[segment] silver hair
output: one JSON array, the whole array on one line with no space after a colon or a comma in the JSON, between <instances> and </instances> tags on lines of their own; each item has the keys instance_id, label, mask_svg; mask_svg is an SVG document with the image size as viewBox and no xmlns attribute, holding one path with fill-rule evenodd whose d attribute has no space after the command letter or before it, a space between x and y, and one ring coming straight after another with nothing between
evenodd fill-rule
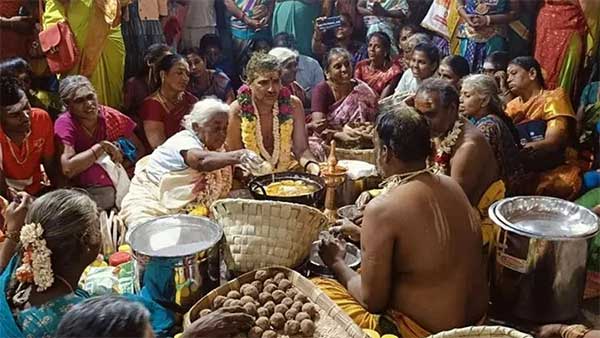
<instances>
[{"instance_id":1,"label":"silver hair","mask_svg":"<svg viewBox=\"0 0 600 338\"><path fill-rule=\"evenodd\" d=\"M196 103L193 107L190 113L183 117L182 126L188 130L194 132L193 125L195 123L200 126L204 125L216 117L222 115L228 116L229 110L230 109L229 105L217 98L213 97L208 97Z\"/></svg>"},{"instance_id":2,"label":"silver hair","mask_svg":"<svg viewBox=\"0 0 600 338\"><path fill-rule=\"evenodd\" d=\"M80 75L71 75L61 80L59 86L59 93L60 97L64 104L66 104L73 98L76 93L78 89L86 87L95 93L95 89L87 77Z\"/></svg>"},{"instance_id":3,"label":"silver hair","mask_svg":"<svg viewBox=\"0 0 600 338\"><path fill-rule=\"evenodd\" d=\"M503 112L503 103L501 99L498 94L499 90L497 84L495 80L492 76L481 74L473 74L466 77L462 80L462 88L470 90L481 98L489 97L490 101L489 106L496 112Z\"/></svg>"},{"instance_id":4,"label":"silver hair","mask_svg":"<svg viewBox=\"0 0 600 338\"><path fill-rule=\"evenodd\" d=\"M413 50L418 44L425 43L432 43L432 39L431 38L428 34L422 33L418 33L414 34L408 39L407 44L409 48L409 52L413 53L412 52Z\"/></svg>"},{"instance_id":5,"label":"silver hair","mask_svg":"<svg viewBox=\"0 0 600 338\"><path fill-rule=\"evenodd\" d=\"M299 54L298 53L287 48L281 47L278 47L271 49L268 54L269 54L276 57L282 66L286 63L292 59L296 60L299 56Z\"/></svg>"}]
</instances>

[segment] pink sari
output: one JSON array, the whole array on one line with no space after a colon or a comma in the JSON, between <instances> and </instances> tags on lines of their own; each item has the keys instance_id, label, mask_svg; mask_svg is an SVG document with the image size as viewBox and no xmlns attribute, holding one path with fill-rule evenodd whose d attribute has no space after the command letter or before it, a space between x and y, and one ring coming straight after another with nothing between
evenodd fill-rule
<instances>
[{"instance_id":1,"label":"pink sari","mask_svg":"<svg viewBox=\"0 0 600 338\"><path fill-rule=\"evenodd\" d=\"M379 96L365 83L359 80L355 80L358 82L350 93L345 98L341 99L334 103L329 108L329 112L327 115L328 129L341 130L347 123L362 122L374 122L378 109L378 100ZM327 155L324 148L324 144L325 140L319 135L314 135L309 137L309 146L314 156L320 161L324 161Z\"/></svg>"}]
</instances>

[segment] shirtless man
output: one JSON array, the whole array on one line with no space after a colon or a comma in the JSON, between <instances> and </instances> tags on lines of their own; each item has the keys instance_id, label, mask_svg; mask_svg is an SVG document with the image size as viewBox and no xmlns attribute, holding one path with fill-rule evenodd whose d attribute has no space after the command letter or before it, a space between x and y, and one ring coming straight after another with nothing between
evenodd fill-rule
<instances>
[{"instance_id":1,"label":"shirtless man","mask_svg":"<svg viewBox=\"0 0 600 338\"><path fill-rule=\"evenodd\" d=\"M377 168L387 182L383 192L366 205L360 233L362 262L360 274L349 268L344 261L345 252L340 240L333 237L322 240L319 255L335 275L338 282L327 279L313 279L315 283L363 328L386 330L380 325L382 321L370 313L379 313L394 324L404 338L423 337L440 331L477 324L487 312L488 292L483 258L481 254L482 236L478 222L473 216L470 204L461 187L447 176L433 174L431 168L427 168L427 158L431 152L430 131L426 119L411 108L405 107L383 112L378 116L374 138Z\"/></svg>"},{"instance_id":2,"label":"shirtless man","mask_svg":"<svg viewBox=\"0 0 600 338\"><path fill-rule=\"evenodd\" d=\"M463 125L454 144L449 143L449 154L437 157L436 162L444 169L443 173L453 178L462 188L473 206L477 206L482 197L493 183L499 180L499 167L491 147L484 136L476 126L459 117L458 111L459 103L459 96L455 89L445 81L440 79L428 79L421 84L417 91L415 98L415 108L430 121L431 133L438 150L444 141L452 132L457 121L462 121Z\"/></svg>"}]
</instances>

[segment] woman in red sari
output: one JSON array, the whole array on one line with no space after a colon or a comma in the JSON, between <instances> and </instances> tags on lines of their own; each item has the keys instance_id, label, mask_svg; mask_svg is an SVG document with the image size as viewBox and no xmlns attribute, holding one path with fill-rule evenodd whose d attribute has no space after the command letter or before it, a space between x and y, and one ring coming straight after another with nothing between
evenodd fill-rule
<instances>
[{"instance_id":1,"label":"woman in red sari","mask_svg":"<svg viewBox=\"0 0 600 338\"><path fill-rule=\"evenodd\" d=\"M362 61L357 64L355 72L355 78L366 83L379 95L381 99L393 94L395 88L403 72L403 68L400 59L391 59L391 41L388 35L382 32L374 32L368 36L368 59Z\"/></svg>"},{"instance_id":2,"label":"woman in red sari","mask_svg":"<svg viewBox=\"0 0 600 338\"><path fill-rule=\"evenodd\" d=\"M181 122L183 117L190 112L193 106L198 100L196 97L186 91L189 80L189 66L183 56L176 54L165 56L157 66L157 72L159 76L160 87L152 95L145 99L140 109L139 113L142 120L145 137L151 149L155 149L167 139L182 130Z\"/></svg>"},{"instance_id":3,"label":"woman in red sari","mask_svg":"<svg viewBox=\"0 0 600 338\"><path fill-rule=\"evenodd\" d=\"M536 24L535 58L541 65L547 89L563 88L567 94L572 94L575 85L584 60L585 51L595 52L599 34L600 2L593 0L545 0L539 11ZM590 35L593 45L586 47L586 34Z\"/></svg>"}]
</instances>

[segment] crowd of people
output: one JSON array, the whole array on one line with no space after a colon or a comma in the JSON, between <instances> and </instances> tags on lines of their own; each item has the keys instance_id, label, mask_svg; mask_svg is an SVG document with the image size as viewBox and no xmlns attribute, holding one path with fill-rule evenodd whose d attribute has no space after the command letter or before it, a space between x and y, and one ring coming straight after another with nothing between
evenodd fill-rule
<instances>
[{"instance_id":1,"label":"crowd of people","mask_svg":"<svg viewBox=\"0 0 600 338\"><path fill-rule=\"evenodd\" d=\"M439 331L482 323L488 311L487 260L494 248L495 229L486 212L491 203L512 195L545 195L571 200L600 213L599 135L600 131L600 92L599 77L600 2L579 0L453 0L449 1L379 0L9 0L0 2L0 183L5 225L0 246L0 314L0 336L20 337L151 336L162 324L152 318L160 305L150 299L89 299L77 289L79 277L100 251L97 210L116 210L129 230L155 217L180 213L208 215L211 203L246 185L253 173L303 170L317 175L332 139L344 148L373 138L377 169L384 180L383 189L362 194L363 217L355 223L346 221L333 229L362 243L362 266L359 273L344 265L344 248L337 239L324 240L319 253L338 279L313 279L361 328L398 333L405 338L420 338ZM184 337L220 337L247 326L250 321L235 309L226 309L196 322ZM68 70L56 74L50 54L59 52L69 44L78 57ZM542 331L542 337L583 338L598 333L556 326ZM592 277L600 281L600 237L593 240L589 265ZM373 125L373 133L365 135L358 126ZM62 29L60 42L48 37ZM150 313L137 305L152 304ZM102 310L108 318L93 315ZM240 325L226 327L227 320Z\"/></svg>"}]
</instances>

